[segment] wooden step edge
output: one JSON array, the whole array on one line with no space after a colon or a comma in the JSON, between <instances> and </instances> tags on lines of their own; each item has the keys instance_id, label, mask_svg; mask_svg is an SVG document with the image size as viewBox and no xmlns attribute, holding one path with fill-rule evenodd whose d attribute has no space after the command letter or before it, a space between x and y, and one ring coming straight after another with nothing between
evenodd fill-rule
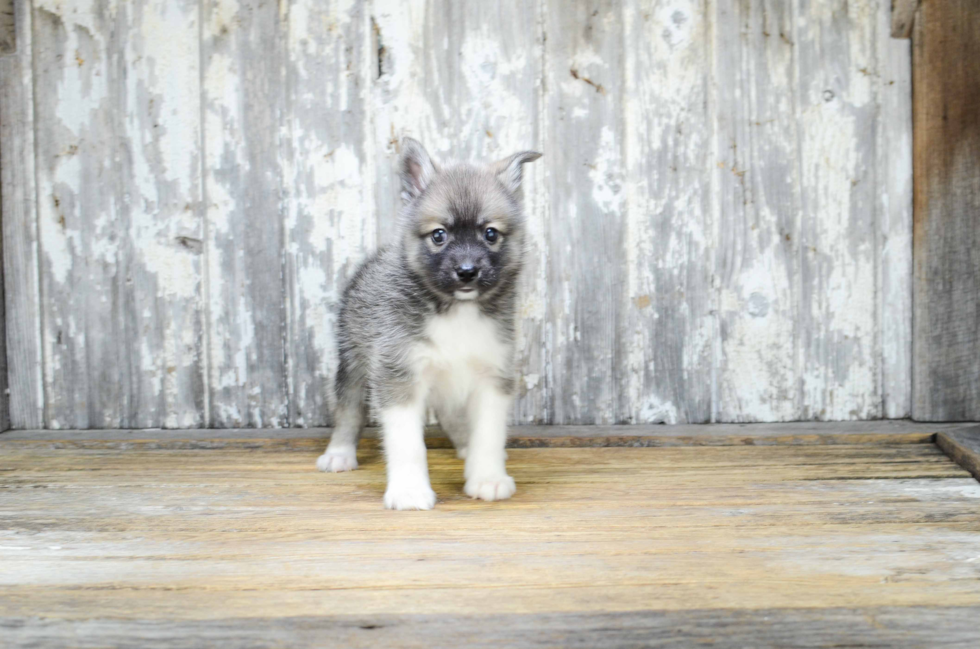
<instances>
[{"instance_id":1,"label":"wooden step edge","mask_svg":"<svg viewBox=\"0 0 980 649\"><path fill-rule=\"evenodd\" d=\"M964 429L938 432L936 436L936 444L948 457L980 481L980 426L973 426Z\"/></svg>"},{"instance_id":2,"label":"wooden step edge","mask_svg":"<svg viewBox=\"0 0 980 649\"><path fill-rule=\"evenodd\" d=\"M605 426L511 426L508 447L515 448L644 447L744 446L932 443L937 435L979 427L976 423L925 424L902 420L863 422L801 422L773 424L637 425ZM325 445L332 430L328 428L308 429L209 429L175 430L147 429L57 431L53 430L9 431L0 435L0 447L10 445L52 448L105 449L121 448L158 449L235 449L299 450L319 448ZM428 448L450 448L450 444L437 427L427 429ZM378 431L372 428L365 431L365 447L377 445Z\"/></svg>"}]
</instances>

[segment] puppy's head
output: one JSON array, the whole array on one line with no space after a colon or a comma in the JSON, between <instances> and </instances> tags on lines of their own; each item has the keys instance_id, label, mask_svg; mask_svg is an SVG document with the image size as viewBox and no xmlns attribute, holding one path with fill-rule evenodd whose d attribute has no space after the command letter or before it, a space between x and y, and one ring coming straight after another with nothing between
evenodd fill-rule
<instances>
[{"instance_id":1,"label":"puppy's head","mask_svg":"<svg viewBox=\"0 0 980 649\"><path fill-rule=\"evenodd\" d=\"M447 299L462 301L489 299L503 286L512 285L521 267L524 247L524 221L521 196L522 165L541 157L540 153L529 151L520 152L484 167L459 164L442 169L435 165L422 145L414 139L404 138L400 168L403 201L402 242L409 265L430 289Z\"/></svg>"}]
</instances>

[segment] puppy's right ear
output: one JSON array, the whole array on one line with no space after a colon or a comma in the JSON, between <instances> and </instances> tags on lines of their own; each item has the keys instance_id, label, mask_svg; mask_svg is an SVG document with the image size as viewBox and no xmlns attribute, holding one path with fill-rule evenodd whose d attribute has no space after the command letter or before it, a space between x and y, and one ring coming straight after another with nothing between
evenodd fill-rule
<instances>
[{"instance_id":1,"label":"puppy's right ear","mask_svg":"<svg viewBox=\"0 0 980 649\"><path fill-rule=\"evenodd\" d=\"M402 153L399 168L402 184L402 198L405 203L409 203L420 196L437 172L436 168L429 155L421 143L411 137L404 137L401 143Z\"/></svg>"}]
</instances>

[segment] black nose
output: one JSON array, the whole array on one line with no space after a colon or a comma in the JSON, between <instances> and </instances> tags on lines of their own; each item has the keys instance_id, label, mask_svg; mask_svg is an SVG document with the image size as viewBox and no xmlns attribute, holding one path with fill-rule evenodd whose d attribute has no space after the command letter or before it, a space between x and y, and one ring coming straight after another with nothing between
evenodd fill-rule
<instances>
[{"instance_id":1,"label":"black nose","mask_svg":"<svg viewBox=\"0 0 980 649\"><path fill-rule=\"evenodd\" d=\"M476 279L479 272L472 264L462 264L455 267L456 274L459 280L464 283L468 283Z\"/></svg>"}]
</instances>

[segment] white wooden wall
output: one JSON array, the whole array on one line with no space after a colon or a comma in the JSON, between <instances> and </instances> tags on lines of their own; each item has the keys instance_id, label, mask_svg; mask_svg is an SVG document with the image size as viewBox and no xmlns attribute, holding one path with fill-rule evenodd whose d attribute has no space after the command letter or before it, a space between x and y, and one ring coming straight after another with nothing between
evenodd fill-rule
<instances>
[{"instance_id":1,"label":"white wooden wall","mask_svg":"<svg viewBox=\"0 0 980 649\"><path fill-rule=\"evenodd\" d=\"M3 228L12 426L21 428L327 426L335 353L332 341L338 297L358 261L387 238L398 198L393 166L402 135L419 137L436 156L480 161L526 147L546 154L528 169L526 192L532 243L520 315L521 392L514 409L515 422L586 423L826 420L907 416L910 398L911 144L909 42L889 39L889 0L480 0L142 0L16 0L16 50L0 56Z\"/></svg>"}]
</instances>

